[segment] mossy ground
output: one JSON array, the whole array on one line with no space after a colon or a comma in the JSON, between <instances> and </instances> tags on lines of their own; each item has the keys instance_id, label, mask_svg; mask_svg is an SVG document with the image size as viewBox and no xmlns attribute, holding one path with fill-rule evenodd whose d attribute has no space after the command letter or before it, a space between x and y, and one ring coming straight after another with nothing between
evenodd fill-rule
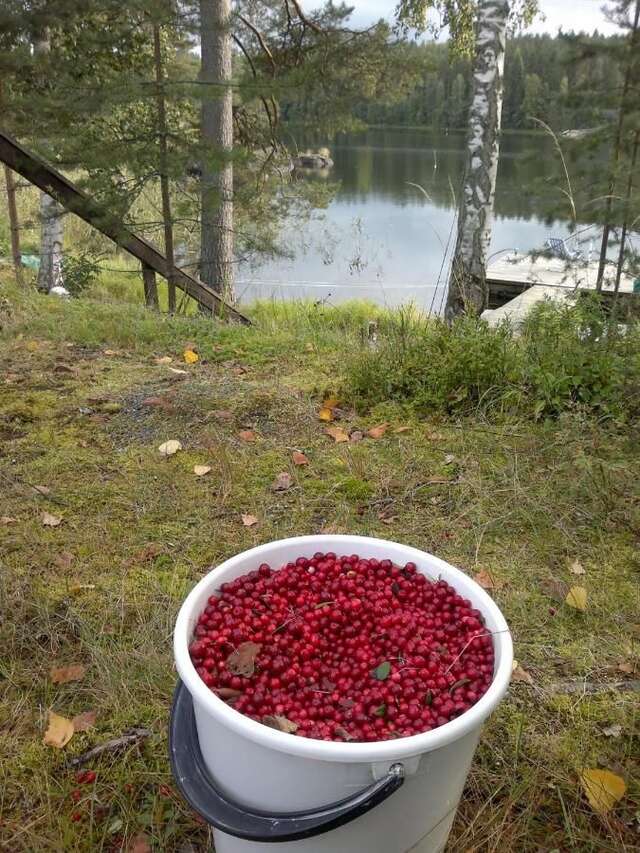
<instances>
[{"instance_id":1,"label":"mossy ground","mask_svg":"<svg viewBox=\"0 0 640 853\"><path fill-rule=\"evenodd\" d=\"M634 688L640 656L638 435L608 431L591 421L568 417L552 424L412 420L399 405L384 404L361 416L345 407L342 425L366 427L387 420L391 426L381 439L334 445L317 416L323 392L337 389L344 360L372 310L361 305L337 313L304 307L257 311L254 329L221 327L206 320L162 320L135 306L19 295L9 289L0 339L0 515L16 520L0 526L3 558L0 579L0 848L12 851L84 851L124 849L142 831L156 851L205 850L208 832L173 790L166 752L166 725L174 679L171 627L184 594L213 563L264 540L328 529L397 539L436 553L470 572L486 569L504 586L493 592L513 629L517 657L534 684L515 683L485 730L452 834L452 851L621 851L640 847L640 807L638 695ZM138 724L154 733L139 749L104 756L92 765L99 775L77 807L68 796L76 784L66 760ZM627 797L606 818L593 814L578 784L578 772L585 767L606 767L625 777ZM48 708L68 717L92 708L98 714L95 728L74 737L62 752L41 743ZM582 614L553 597L563 583L585 585L589 604ZM82 681L55 687L49 677L50 666L74 662L88 667ZM269 486L280 471L291 472L293 488L277 494ZM202 361L191 367L180 362L187 342L197 343ZM176 438L185 449L167 460L156 450L161 442ZM42 526L43 511L63 517L59 527ZM294 467L291 451L303 450L310 465ZM568 569L577 558L587 573L578 579ZM207 477L193 475L197 462L213 466ZM260 524L244 528L241 513L257 515ZM249 428L257 440L244 443L237 433ZM143 404L151 396L167 401L162 407ZM603 734L612 724L621 726L619 737ZM567 693L565 687L585 682L586 690ZM169 354L170 366L153 360ZM70 821L78 807L84 820Z\"/></svg>"}]
</instances>

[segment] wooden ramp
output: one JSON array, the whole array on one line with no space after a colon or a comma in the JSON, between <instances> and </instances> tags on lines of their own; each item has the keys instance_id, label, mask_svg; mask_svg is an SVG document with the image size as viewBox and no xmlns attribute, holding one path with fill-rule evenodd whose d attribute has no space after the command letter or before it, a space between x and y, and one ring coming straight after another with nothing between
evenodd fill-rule
<instances>
[{"instance_id":1,"label":"wooden ramp","mask_svg":"<svg viewBox=\"0 0 640 853\"><path fill-rule=\"evenodd\" d=\"M561 301L574 291L595 290L598 270L598 261L588 262L567 262L560 259L541 256L535 257L508 252L488 265L487 282L489 289L489 309L482 314L492 325L507 317L514 322L520 322L536 302L546 298ZM616 269L615 264L607 264L602 289L604 296L611 299L614 293ZM627 298L633 291L634 278L623 272L620 282L619 293Z\"/></svg>"},{"instance_id":2,"label":"wooden ramp","mask_svg":"<svg viewBox=\"0 0 640 853\"><path fill-rule=\"evenodd\" d=\"M226 302L208 285L177 267L169 267L164 255L146 240L137 236L119 220L59 172L39 157L26 149L4 131L0 130L0 160L17 173L59 202L63 207L81 218L139 260L143 266L143 274L146 269L165 277L171 275L177 287L194 299L202 306L222 316L249 325L250 320Z\"/></svg>"}]
</instances>

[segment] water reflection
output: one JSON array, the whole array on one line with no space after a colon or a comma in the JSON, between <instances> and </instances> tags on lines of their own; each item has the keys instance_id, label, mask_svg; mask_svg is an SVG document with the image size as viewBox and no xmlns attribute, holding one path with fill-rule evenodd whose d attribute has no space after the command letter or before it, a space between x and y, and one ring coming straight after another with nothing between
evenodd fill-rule
<instances>
[{"instance_id":1,"label":"water reflection","mask_svg":"<svg viewBox=\"0 0 640 853\"><path fill-rule=\"evenodd\" d=\"M294 298L327 299L333 303L353 298L365 298L393 306L411 300L426 308L441 305L449 258L455 238L455 198L459 191L464 160L464 137L462 133L442 134L427 130L385 129L341 136L330 146L335 165L331 177L341 183L333 202L302 230L295 222L285 232L286 243L296 252L294 260L269 260L256 269L241 264L238 273L238 294L244 302L257 298L289 299ZM541 247L549 235L568 236L568 222L556 219L559 192L551 185L548 194L539 191L554 150L552 140L542 136L508 135L502 140L491 252L513 248L525 251ZM313 140L298 139L300 148L315 144ZM419 184L423 191L410 184Z\"/></svg>"}]
</instances>

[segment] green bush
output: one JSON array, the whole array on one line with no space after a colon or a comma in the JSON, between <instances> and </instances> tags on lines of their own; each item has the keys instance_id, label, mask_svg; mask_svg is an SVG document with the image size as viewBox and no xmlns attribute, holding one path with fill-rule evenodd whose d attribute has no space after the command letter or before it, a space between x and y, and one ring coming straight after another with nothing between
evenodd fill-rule
<instances>
[{"instance_id":1,"label":"green bush","mask_svg":"<svg viewBox=\"0 0 640 853\"><path fill-rule=\"evenodd\" d=\"M507 323L493 329L483 320L463 316L450 327L438 319L420 318L410 311L400 310L385 320L377 347L361 347L348 364L348 388L359 407L378 404L386 400L405 400L418 412L434 411L463 415L480 410L491 415L512 413L536 418L556 416L565 411L581 409L610 418L637 414L640 385L640 331L637 323L619 330L595 299L582 296L574 301L562 303L545 301L533 310L517 335Z\"/></svg>"}]
</instances>

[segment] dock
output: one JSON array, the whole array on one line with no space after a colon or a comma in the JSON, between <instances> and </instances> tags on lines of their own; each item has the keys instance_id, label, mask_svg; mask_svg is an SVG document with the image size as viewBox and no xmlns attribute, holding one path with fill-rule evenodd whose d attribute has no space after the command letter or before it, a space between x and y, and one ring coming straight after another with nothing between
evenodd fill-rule
<instances>
[{"instance_id":1,"label":"dock","mask_svg":"<svg viewBox=\"0 0 640 853\"><path fill-rule=\"evenodd\" d=\"M544 255L525 255L509 251L490 262L487 269L487 282L489 290L489 307L482 315L492 326L507 318L516 323L520 323L535 304L544 299L562 301L576 291L595 291L598 269L598 261L568 261ZM606 263L602 292L605 298L611 299L615 290L616 265L612 263ZM634 292L634 278L623 271L618 293L626 299Z\"/></svg>"}]
</instances>

